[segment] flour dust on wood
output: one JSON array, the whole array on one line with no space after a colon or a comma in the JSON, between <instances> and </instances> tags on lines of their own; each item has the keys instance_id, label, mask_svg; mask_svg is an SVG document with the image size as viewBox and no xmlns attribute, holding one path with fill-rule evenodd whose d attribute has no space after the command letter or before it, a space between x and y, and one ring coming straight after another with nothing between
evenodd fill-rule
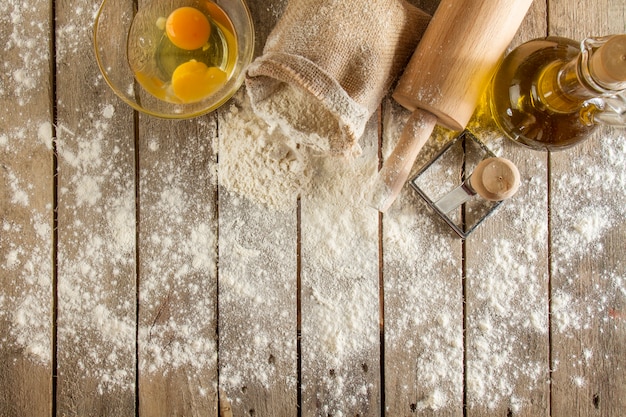
<instances>
[{"instance_id":1,"label":"flour dust on wood","mask_svg":"<svg viewBox=\"0 0 626 417\"><path fill-rule=\"evenodd\" d=\"M147 133L141 142L140 182L139 287L138 359L140 375L148 380L152 376L168 376L174 373L183 374L192 382L189 389L203 397L213 391L211 381L206 379L215 374L217 351L215 330L216 320L217 234L214 198L215 176L212 143L204 137L206 132L214 132L215 126L212 118L200 118L192 122L179 122L175 126L187 127L185 140L181 141L171 133L177 131L145 123Z\"/></svg>"},{"instance_id":2,"label":"flour dust on wood","mask_svg":"<svg viewBox=\"0 0 626 417\"><path fill-rule=\"evenodd\" d=\"M366 183L362 180L374 173L376 165L376 147L370 145L361 157L351 160L340 157L326 157L305 146L299 146L278 129L272 129L252 111L245 95L240 94L232 102L220 123L219 169L218 178L223 191L228 193L229 211L233 203L241 207L245 217L274 213L275 218L294 213L299 196L302 202L302 229L304 258L303 279L309 309L302 322L303 334L317 336L303 340L303 362L314 361L306 365L328 376L317 381L332 400L325 406L335 411L347 409L351 403L366 401L372 389L368 382L354 380L342 369L361 368L363 355L378 349L378 310L370 306L377 304L377 213L363 203ZM268 257L270 250L262 244L268 237L254 234L259 227L272 221L241 218L237 223L227 222L221 225L220 249L223 253L221 283L228 289L220 301L237 300L237 309L228 309L229 321L246 323L251 314L264 322L270 321L273 315L295 309L295 305L276 308L273 291L265 285L269 277L262 278L269 271L275 271L274 278L285 277L286 281L274 285L295 286L296 265L287 258L274 265L278 253ZM237 360L232 359L221 373L222 382L232 387L256 381L265 386L275 369L264 360ZM286 340L284 355L295 354L295 347L283 333L273 339L271 327L255 327L253 340L261 352L277 348L276 344ZM374 285L356 284L364 270L369 270ZM296 242L295 225L290 235L274 238ZM259 356L254 353L238 349L243 358ZM244 282L239 278L243 275L257 277ZM276 227L269 235L280 234L283 229ZM277 315L275 322L283 322L285 318ZM334 377L328 373L331 368L337 373ZM243 209L256 204L258 209ZM285 265L291 265L292 270L284 270ZM354 246L355 241L366 243Z\"/></svg>"},{"instance_id":3,"label":"flour dust on wood","mask_svg":"<svg viewBox=\"0 0 626 417\"><path fill-rule=\"evenodd\" d=\"M58 305L58 345L61 377L66 377L65 372L81 371L84 377L98 381L97 388L100 392L122 389L131 390L135 383L133 361L136 325L135 313L135 215L134 176L132 171L126 170L129 144L133 143L131 137L118 133L114 127L117 114L112 104L105 104L84 115L81 121L71 128L62 123L57 126L57 147L59 163L59 188Z\"/></svg>"},{"instance_id":4,"label":"flour dust on wood","mask_svg":"<svg viewBox=\"0 0 626 417\"><path fill-rule=\"evenodd\" d=\"M0 3L0 38L3 70L0 74L0 105L4 108L0 115L0 272L0 329L0 350L3 358L12 361L4 365L13 366L18 356L48 368L52 359L52 324L50 320L52 309L50 296L52 292L52 221L53 217L52 172L53 131L45 87L49 82L50 55L49 47L50 29L48 19L37 20L46 12L37 1L29 0L21 1L10 0Z\"/></svg>"}]
</instances>

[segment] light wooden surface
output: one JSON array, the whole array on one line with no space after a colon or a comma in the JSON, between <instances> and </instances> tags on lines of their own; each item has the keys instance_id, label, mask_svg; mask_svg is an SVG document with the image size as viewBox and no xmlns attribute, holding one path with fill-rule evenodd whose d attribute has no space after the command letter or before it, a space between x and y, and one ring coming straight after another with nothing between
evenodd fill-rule
<instances>
[{"instance_id":1,"label":"light wooden surface","mask_svg":"<svg viewBox=\"0 0 626 417\"><path fill-rule=\"evenodd\" d=\"M604 127L580 147L550 155L529 151L485 133L486 144L518 165L523 181L518 193L463 242L407 187L384 216L356 203L355 190L321 179L375 172L380 155L389 151L407 114L388 97L360 140L364 155L351 163L313 159L308 162L315 173L306 191L280 211L225 187L227 146L243 138L232 120L244 117L241 95L214 114L183 122L158 120L134 113L111 92L99 74L92 52L91 25L98 3L90 0L7 0L0 5L0 42L3 46L0 89L0 416L297 416L626 416L626 164L626 131ZM535 1L513 43L551 34L573 38L626 32L626 1L600 0L588 5L571 0ZM256 54L287 3L249 0L257 35ZM449 133L438 128L415 165L416 170L435 153ZM433 13L437 0L412 2Z\"/></svg>"}]
</instances>

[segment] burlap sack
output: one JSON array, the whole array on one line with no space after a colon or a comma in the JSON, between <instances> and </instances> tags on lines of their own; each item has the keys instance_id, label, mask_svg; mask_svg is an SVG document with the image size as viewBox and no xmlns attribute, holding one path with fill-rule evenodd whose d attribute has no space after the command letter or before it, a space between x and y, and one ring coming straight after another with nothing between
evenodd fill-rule
<instances>
[{"instance_id":1,"label":"burlap sack","mask_svg":"<svg viewBox=\"0 0 626 417\"><path fill-rule=\"evenodd\" d=\"M363 133L367 122L376 110L391 84L408 62L430 19L426 13L402 0L290 0L283 15L269 36L262 55L251 64L247 72L246 86L254 111L272 127L278 126L298 143L310 146L324 153L345 154L359 152L358 139Z\"/></svg>"}]
</instances>

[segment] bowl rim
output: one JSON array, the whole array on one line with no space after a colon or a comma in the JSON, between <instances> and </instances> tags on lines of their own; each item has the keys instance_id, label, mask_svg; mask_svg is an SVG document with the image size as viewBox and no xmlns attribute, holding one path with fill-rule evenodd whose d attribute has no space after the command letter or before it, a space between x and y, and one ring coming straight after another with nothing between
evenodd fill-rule
<instances>
[{"instance_id":1,"label":"bowl rim","mask_svg":"<svg viewBox=\"0 0 626 417\"><path fill-rule=\"evenodd\" d=\"M206 108L194 112L172 113L166 113L148 110L129 98L118 90L105 69L98 48L98 31L100 20L104 7L108 0L102 0L94 19L92 38L93 48L97 65L102 76L107 84L117 97L137 111L144 114L164 119L189 119L201 116L210 113L223 105L234 96L244 83L247 68L253 60L255 47L255 30L252 16L249 8L245 0L234 0L240 3L245 14L247 24L247 28L250 35L250 45L245 52L243 59L244 64L242 69L229 92ZM134 88L137 88L138 82L134 80ZM215 3L220 4L212 0L207 0Z\"/></svg>"}]
</instances>

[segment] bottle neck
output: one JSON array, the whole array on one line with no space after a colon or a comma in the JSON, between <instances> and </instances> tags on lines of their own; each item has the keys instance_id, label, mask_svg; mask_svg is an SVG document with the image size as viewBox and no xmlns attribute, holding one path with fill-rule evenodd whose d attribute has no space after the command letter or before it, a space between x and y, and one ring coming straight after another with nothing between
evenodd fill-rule
<instances>
[{"instance_id":1,"label":"bottle neck","mask_svg":"<svg viewBox=\"0 0 626 417\"><path fill-rule=\"evenodd\" d=\"M549 110L559 113L569 113L577 111L586 106L589 100L611 97L621 93L626 87L626 41L622 35L600 39L586 38L581 44L581 52L575 57L567 61L559 61L549 64L542 72L538 80L537 87L538 98Z\"/></svg>"},{"instance_id":2,"label":"bottle neck","mask_svg":"<svg viewBox=\"0 0 626 417\"><path fill-rule=\"evenodd\" d=\"M537 84L537 93L539 102L549 110L558 113L571 113L580 107L585 100L593 96L580 81L577 72L577 58L564 64L562 61L552 62L541 72Z\"/></svg>"}]
</instances>

